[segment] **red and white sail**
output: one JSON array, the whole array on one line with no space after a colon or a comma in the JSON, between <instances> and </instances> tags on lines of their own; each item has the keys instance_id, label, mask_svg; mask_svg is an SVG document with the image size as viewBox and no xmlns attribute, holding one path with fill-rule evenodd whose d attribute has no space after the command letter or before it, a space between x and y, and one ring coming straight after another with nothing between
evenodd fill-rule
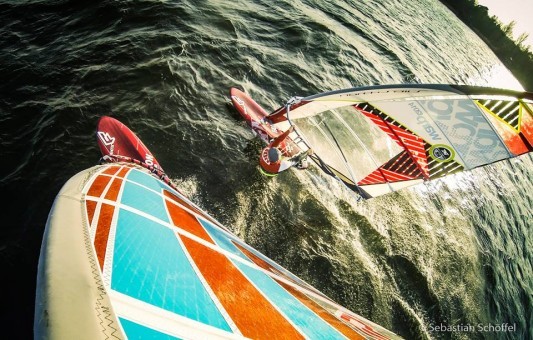
<instances>
[{"instance_id":1,"label":"red and white sail","mask_svg":"<svg viewBox=\"0 0 533 340\"><path fill-rule=\"evenodd\" d=\"M315 162L328 173L338 178L366 198L374 197L429 180L496 162L533 151L533 93L481 87L445 85L422 85L396 85L355 88L324 93L300 99L275 112L277 122L283 117L295 126L302 145L313 148Z\"/></svg>"}]
</instances>

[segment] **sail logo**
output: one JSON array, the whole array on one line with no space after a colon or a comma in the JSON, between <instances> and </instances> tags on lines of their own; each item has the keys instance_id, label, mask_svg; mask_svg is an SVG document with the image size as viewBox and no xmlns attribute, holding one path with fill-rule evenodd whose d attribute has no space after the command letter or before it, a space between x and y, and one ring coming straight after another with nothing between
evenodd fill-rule
<instances>
[{"instance_id":1,"label":"sail logo","mask_svg":"<svg viewBox=\"0 0 533 340\"><path fill-rule=\"evenodd\" d=\"M114 147L115 137L110 136L109 133L100 131L97 132L99 138L103 144L107 147L111 155L112 154L113 154Z\"/></svg>"},{"instance_id":2,"label":"sail logo","mask_svg":"<svg viewBox=\"0 0 533 340\"><path fill-rule=\"evenodd\" d=\"M439 162L447 162L451 161L454 157L455 153L453 149L446 145L440 144L436 144L431 147L429 151L429 155L434 159Z\"/></svg>"},{"instance_id":3,"label":"sail logo","mask_svg":"<svg viewBox=\"0 0 533 340\"><path fill-rule=\"evenodd\" d=\"M427 115L421 110L417 106L414 102L410 102L409 105L416 115L416 121L418 125L422 127L432 140L443 140L438 132L438 131L432 124L430 119L428 119Z\"/></svg>"},{"instance_id":4,"label":"sail logo","mask_svg":"<svg viewBox=\"0 0 533 340\"><path fill-rule=\"evenodd\" d=\"M461 160L467 168L471 168L497 160L502 159L508 156L507 150L482 113L476 105L469 99L443 99L439 100L423 101L418 103L429 113L431 118L436 124L440 131L442 131L449 143L458 154ZM440 159L435 155L436 159Z\"/></svg>"}]
</instances>

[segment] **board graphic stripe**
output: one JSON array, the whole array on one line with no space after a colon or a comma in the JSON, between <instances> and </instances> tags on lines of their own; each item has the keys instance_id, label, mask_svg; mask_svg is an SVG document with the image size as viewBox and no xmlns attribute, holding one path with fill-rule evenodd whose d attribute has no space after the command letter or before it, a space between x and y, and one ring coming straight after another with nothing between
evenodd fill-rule
<instances>
[{"instance_id":1,"label":"board graphic stripe","mask_svg":"<svg viewBox=\"0 0 533 340\"><path fill-rule=\"evenodd\" d=\"M276 268L275 264L267 262L266 260L260 257L260 254L257 254L238 243L232 240L232 244L238 249L254 263L259 267L272 273L280 277L301 287L311 291L332 303L334 303L331 299L323 294L315 288L311 286L304 281L302 281L296 277L289 276L285 273L283 268ZM280 279L276 278L276 281L281 281Z\"/></svg>"},{"instance_id":2,"label":"board graphic stripe","mask_svg":"<svg viewBox=\"0 0 533 340\"><path fill-rule=\"evenodd\" d=\"M189 238L179 234L180 238L192 259L204 278L231 318L243 335L254 339L278 337L296 339L303 339L302 335L273 307L227 257ZM170 201L166 200L166 204L173 224L213 244L215 243L195 217Z\"/></svg>"},{"instance_id":3,"label":"board graphic stripe","mask_svg":"<svg viewBox=\"0 0 533 340\"><path fill-rule=\"evenodd\" d=\"M116 201L118 197L119 192L122 185L123 180L117 177L112 180L111 186L108 189L105 195L105 199L111 200L112 201Z\"/></svg>"},{"instance_id":4,"label":"board graphic stripe","mask_svg":"<svg viewBox=\"0 0 533 340\"><path fill-rule=\"evenodd\" d=\"M165 203L170 215L173 224L178 227L212 244L216 244L214 242L206 231L192 214L186 211L171 201L166 199L165 198ZM167 193L164 194L167 195Z\"/></svg>"},{"instance_id":5,"label":"board graphic stripe","mask_svg":"<svg viewBox=\"0 0 533 340\"><path fill-rule=\"evenodd\" d=\"M168 222L167 210L162 202L161 191L162 185L159 180L152 176L146 176L146 174L140 171L129 171L120 203L140 210L148 210L151 215L163 221Z\"/></svg>"},{"instance_id":6,"label":"board graphic stripe","mask_svg":"<svg viewBox=\"0 0 533 340\"><path fill-rule=\"evenodd\" d=\"M101 270L103 270L109 233L115 207L113 205L105 204L105 203L101 205L100 212L98 216L98 222L94 241L94 245L98 259Z\"/></svg>"},{"instance_id":7,"label":"board graphic stripe","mask_svg":"<svg viewBox=\"0 0 533 340\"><path fill-rule=\"evenodd\" d=\"M167 197L175 201L193 211L204 218L208 220L214 224L226 230L228 230L210 216L206 214L202 211L184 200L183 199L167 190L163 190L163 194Z\"/></svg>"},{"instance_id":8,"label":"board graphic stripe","mask_svg":"<svg viewBox=\"0 0 533 340\"><path fill-rule=\"evenodd\" d=\"M101 173L108 175L113 176L122 168L119 166L110 166Z\"/></svg>"},{"instance_id":9,"label":"board graphic stripe","mask_svg":"<svg viewBox=\"0 0 533 340\"><path fill-rule=\"evenodd\" d=\"M363 337L351 328L344 324L338 319L324 308L310 298L302 292L292 286L285 283L280 280L276 279L276 282L279 284L306 306L328 323L350 339L363 339ZM235 243L233 244L237 247L257 265L262 268L270 271L284 277L285 279L289 279L291 282L295 282L278 271L265 261L259 258L255 254ZM334 305L334 301L330 302Z\"/></svg>"},{"instance_id":10,"label":"board graphic stripe","mask_svg":"<svg viewBox=\"0 0 533 340\"><path fill-rule=\"evenodd\" d=\"M124 174L129 171L129 167L111 166L106 169L94 179L87 193L87 198L85 204L86 211L88 215L90 225L92 225L93 220L96 216L97 220L96 226L91 232L96 253L101 270L103 270L106 256L110 229L115 209L113 205L101 202L102 196L106 199L112 201L116 201L122 185L123 180L113 176L120 174Z\"/></svg>"},{"instance_id":11,"label":"board graphic stripe","mask_svg":"<svg viewBox=\"0 0 533 340\"><path fill-rule=\"evenodd\" d=\"M130 170L130 168L128 167L122 167L118 173L117 172L116 176L121 178L125 178L126 176Z\"/></svg>"},{"instance_id":12,"label":"board graphic stripe","mask_svg":"<svg viewBox=\"0 0 533 340\"><path fill-rule=\"evenodd\" d=\"M367 335L371 337L371 339L380 340L385 340L389 338L385 336L384 336L377 332L371 327L365 324L353 316L346 313L340 312L338 313L337 313L340 318L348 322L359 329Z\"/></svg>"},{"instance_id":13,"label":"board graphic stripe","mask_svg":"<svg viewBox=\"0 0 533 340\"><path fill-rule=\"evenodd\" d=\"M261 291L267 296L269 301L277 307L291 322L294 325L309 338L319 338L332 339L343 338L342 334L315 314L280 286L274 278L262 271L263 267L255 268L236 261L232 261L237 268ZM239 252L249 260L235 245L235 243L230 241L214 229L216 228L206 221L200 220L202 224L221 248L232 253Z\"/></svg>"},{"instance_id":14,"label":"board graphic stripe","mask_svg":"<svg viewBox=\"0 0 533 340\"><path fill-rule=\"evenodd\" d=\"M280 285L299 300L303 304L308 308L318 315L329 324L340 332L348 338L351 339L366 339L355 330L349 326L345 324L324 308L317 303L312 300L308 296L294 288L280 281L277 281Z\"/></svg>"},{"instance_id":15,"label":"board graphic stripe","mask_svg":"<svg viewBox=\"0 0 533 340\"><path fill-rule=\"evenodd\" d=\"M176 337L142 325L129 320L123 318L119 318L121 324L124 329L126 334L134 334L140 338L138 339L143 339L174 340L179 340L181 339Z\"/></svg>"},{"instance_id":16,"label":"board graphic stripe","mask_svg":"<svg viewBox=\"0 0 533 340\"><path fill-rule=\"evenodd\" d=\"M97 205L97 202L95 201L86 200L86 208L89 225L90 227L92 224Z\"/></svg>"},{"instance_id":17,"label":"board graphic stripe","mask_svg":"<svg viewBox=\"0 0 533 340\"><path fill-rule=\"evenodd\" d=\"M110 181L112 177L106 176L97 176L91 185L87 193L88 196L99 197L101 196ZM108 172L109 168L105 170L104 173ZM112 167L112 168L116 168L115 170L119 168L115 167Z\"/></svg>"},{"instance_id":18,"label":"board graphic stripe","mask_svg":"<svg viewBox=\"0 0 533 340\"><path fill-rule=\"evenodd\" d=\"M176 237L174 231L152 220L121 208L116 227L111 284L111 289L128 296L190 319L230 332L230 327L206 290L189 261L182 246ZM159 204L164 205L162 198ZM146 213L151 214L150 209Z\"/></svg>"}]
</instances>

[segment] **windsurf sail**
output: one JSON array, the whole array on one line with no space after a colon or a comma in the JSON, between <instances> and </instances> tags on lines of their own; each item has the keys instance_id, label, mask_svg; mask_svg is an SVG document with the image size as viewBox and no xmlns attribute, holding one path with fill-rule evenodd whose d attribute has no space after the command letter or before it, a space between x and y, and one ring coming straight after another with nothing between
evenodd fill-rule
<instances>
[{"instance_id":1,"label":"windsurf sail","mask_svg":"<svg viewBox=\"0 0 533 340\"><path fill-rule=\"evenodd\" d=\"M294 138L302 149L312 148L315 154L311 157L326 173L337 178L364 198L375 197L430 180L489 164L533 151L533 93L501 89L460 85L410 84L406 85L389 85L344 89L291 100L288 104L273 112L269 117L274 123L279 124L287 121L296 128L294 132L300 138Z\"/></svg>"}]
</instances>

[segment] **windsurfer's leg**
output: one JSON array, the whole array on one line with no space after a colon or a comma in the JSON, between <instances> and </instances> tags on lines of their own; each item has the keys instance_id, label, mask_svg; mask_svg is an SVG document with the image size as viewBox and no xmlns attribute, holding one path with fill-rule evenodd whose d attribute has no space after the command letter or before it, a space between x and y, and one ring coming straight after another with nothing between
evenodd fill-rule
<instances>
[{"instance_id":1,"label":"windsurfer's leg","mask_svg":"<svg viewBox=\"0 0 533 340\"><path fill-rule=\"evenodd\" d=\"M309 149L304 152L302 152L295 156L291 159L295 164L297 164L306 159L308 155L312 155L313 154L312 149Z\"/></svg>"},{"instance_id":2,"label":"windsurfer's leg","mask_svg":"<svg viewBox=\"0 0 533 340\"><path fill-rule=\"evenodd\" d=\"M313 154L313 149L309 149L304 152L302 152L299 154L293 157L291 160L298 169L307 169L309 165L309 163L306 157Z\"/></svg>"},{"instance_id":3,"label":"windsurfer's leg","mask_svg":"<svg viewBox=\"0 0 533 340\"><path fill-rule=\"evenodd\" d=\"M282 160L280 165L279 166L277 173L278 171L278 173L288 169L296 164L291 160Z\"/></svg>"}]
</instances>

